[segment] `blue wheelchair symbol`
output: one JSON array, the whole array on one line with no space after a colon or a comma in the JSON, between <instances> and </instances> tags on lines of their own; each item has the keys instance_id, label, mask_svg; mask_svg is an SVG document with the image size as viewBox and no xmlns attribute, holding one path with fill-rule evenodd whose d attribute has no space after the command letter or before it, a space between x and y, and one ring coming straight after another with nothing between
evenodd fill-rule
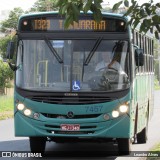
<instances>
[{"instance_id":1,"label":"blue wheelchair symbol","mask_svg":"<svg viewBox=\"0 0 160 160\"><path fill-rule=\"evenodd\" d=\"M73 81L72 84L72 88L75 92L76 91L80 90L80 81Z\"/></svg>"}]
</instances>

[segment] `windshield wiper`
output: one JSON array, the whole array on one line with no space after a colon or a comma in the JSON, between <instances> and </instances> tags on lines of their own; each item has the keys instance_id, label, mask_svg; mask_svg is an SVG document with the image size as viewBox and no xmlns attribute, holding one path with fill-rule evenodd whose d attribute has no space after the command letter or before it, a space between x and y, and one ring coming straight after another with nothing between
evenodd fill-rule
<instances>
[{"instance_id":1,"label":"windshield wiper","mask_svg":"<svg viewBox=\"0 0 160 160\"><path fill-rule=\"evenodd\" d=\"M99 37L96 42L89 54L84 62L84 65L88 65L92 57L97 49L103 38L104 37Z\"/></svg>"},{"instance_id":2,"label":"windshield wiper","mask_svg":"<svg viewBox=\"0 0 160 160\"><path fill-rule=\"evenodd\" d=\"M50 39L49 41L47 37L44 38L46 39L44 39L46 43L50 49L53 54L56 58L59 63L63 63L63 61L61 57L59 56L57 52L53 47L50 41Z\"/></svg>"}]
</instances>

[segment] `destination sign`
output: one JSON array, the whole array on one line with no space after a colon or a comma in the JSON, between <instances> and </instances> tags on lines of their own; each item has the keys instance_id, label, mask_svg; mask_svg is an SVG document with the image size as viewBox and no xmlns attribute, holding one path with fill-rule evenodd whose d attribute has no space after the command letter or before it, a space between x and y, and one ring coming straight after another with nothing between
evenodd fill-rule
<instances>
[{"instance_id":1,"label":"destination sign","mask_svg":"<svg viewBox=\"0 0 160 160\"><path fill-rule=\"evenodd\" d=\"M75 22L66 29L64 27L64 19L60 18L60 19L52 17L47 17L39 18L35 17L37 18L27 18L22 20L19 27L21 31L57 31L89 31L106 32L106 31L113 32L124 32L125 30L125 22L119 19L109 19L105 18L103 19L98 23L92 19L86 18L82 19L82 17L78 22Z\"/></svg>"},{"instance_id":2,"label":"destination sign","mask_svg":"<svg viewBox=\"0 0 160 160\"><path fill-rule=\"evenodd\" d=\"M105 31L106 29L106 21L103 20L98 23L93 20L79 20L79 22L78 23L74 22L72 26L71 24L68 29L69 30L94 30ZM54 20L40 19L37 19L33 20L33 29L36 30L64 30L64 20Z\"/></svg>"}]
</instances>

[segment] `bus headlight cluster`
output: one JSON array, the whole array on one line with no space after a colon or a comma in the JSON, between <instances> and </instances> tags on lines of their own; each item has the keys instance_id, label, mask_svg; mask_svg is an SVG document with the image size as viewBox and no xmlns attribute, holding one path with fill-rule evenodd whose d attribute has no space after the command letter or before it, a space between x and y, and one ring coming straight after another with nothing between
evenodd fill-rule
<instances>
[{"instance_id":1,"label":"bus headlight cluster","mask_svg":"<svg viewBox=\"0 0 160 160\"><path fill-rule=\"evenodd\" d=\"M19 103L17 106L17 109L26 116L31 116L35 119L39 119L40 115L39 113L36 113L32 111L32 110L27 108L23 103Z\"/></svg>"},{"instance_id":2,"label":"bus headlight cluster","mask_svg":"<svg viewBox=\"0 0 160 160\"><path fill-rule=\"evenodd\" d=\"M128 104L122 104L122 106L121 104L117 110L113 110L112 113L112 117L115 118L119 117L121 113L122 114L128 112Z\"/></svg>"},{"instance_id":3,"label":"bus headlight cluster","mask_svg":"<svg viewBox=\"0 0 160 160\"><path fill-rule=\"evenodd\" d=\"M23 115L29 116L33 113L32 112L29 108L28 110L23 103L19 103L17 106L17 108L18 110L23 112L25 114Z\"/></svg>"}]
</instances>

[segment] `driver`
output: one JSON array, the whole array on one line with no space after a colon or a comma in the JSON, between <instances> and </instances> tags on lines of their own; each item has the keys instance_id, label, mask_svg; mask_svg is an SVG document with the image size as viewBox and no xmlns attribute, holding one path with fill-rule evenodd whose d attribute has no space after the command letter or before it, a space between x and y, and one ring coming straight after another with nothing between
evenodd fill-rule
<instances>
[{"instance_id":1,"label":"driver","mask_svg":"<svg viewBox=\"0 0 160 160\"><path fill-rule=\"evenodd\" d=\"M116 61L111 61L111 56L110 52L102 52L101 54L102 58L102 62L101 60L97 65L96 64L95 71L104 71L107 67L109 69L110 68L114 68L112 69L119 70L120 68L120 64Z\"/></svg>"}]
</instances>

